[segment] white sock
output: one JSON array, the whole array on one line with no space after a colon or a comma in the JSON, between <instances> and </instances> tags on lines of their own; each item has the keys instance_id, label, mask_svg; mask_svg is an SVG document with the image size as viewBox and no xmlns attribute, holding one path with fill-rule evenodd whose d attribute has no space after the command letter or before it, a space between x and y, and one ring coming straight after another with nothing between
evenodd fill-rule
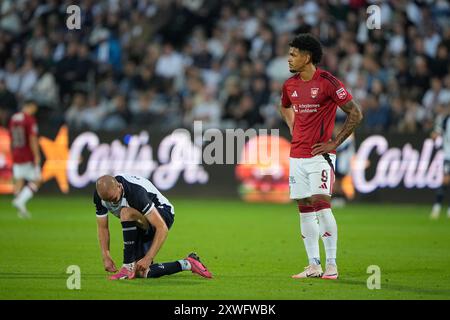
<instances>
[{"instance_id":1,"label":"white sock","mask_svg":"<svg viewBox=\"0 0 450 320\"><path fill-rule=\"evenodd\" d=\"M125 267L130 271L132 271L134 269L135 263L133 262L134 263L123 264L123 267Z\"/></svg>"},{"instance_id":2,"label":"white sock","mask_svg":"<svg viewBox=\"0 0 450 320\"><path fill-rule=\"evenodd\" d=\"M440 212L442 207L441 204L437 203L435 203L432 208L432 212L440 213L438 212Z\"/></svg>"},{"instance_id":3,"label":"white sock","mask_svg":"<svg viewBox=\"0 0 450 320\"><path fill-rule=\"evenodd\" d=\"M317 222L317 217L315 212L310 212L306 213L300 213L301 232L307 254L308 256L309 264L313 264L320 265L319 237L319 226Z\"/></svg>"},{"instance_id":4,"label":"white sock","mask_svg":"<svg viewBox=\"0 0 450 320\"><path fill-rule=\"evenodd\" d=\"M186 271L191 270L191 265L189 261L185 259L181 260L178 260L178 261L180 264L183 271Z\"/></svg>"},{"instance_id":5,"label":"white sock","mask_svg":"<svg viewBox=\"0 0 450 320\"><path fill-rule=\"evenodd\" d=\"M331 208L327 208L316 212L318 219L319 223L320 235L321 235L326 253L327 263L328 264L336 265L336 257L337 245L338 233L336 221L332 212Z\"/></svg>"},{"instance_id":6,"label":"white sock","mask_svg":"<svg viewBox=\"0 0 450 320\"><path fill-rule=\"evenodd\" d=\"M16 198L16 201L24 205L26 204L26 202L32 198L34 193L32 189L27 185L25 186L24 186L22 190L21 190Z\"/></svg>"}]
</instances>

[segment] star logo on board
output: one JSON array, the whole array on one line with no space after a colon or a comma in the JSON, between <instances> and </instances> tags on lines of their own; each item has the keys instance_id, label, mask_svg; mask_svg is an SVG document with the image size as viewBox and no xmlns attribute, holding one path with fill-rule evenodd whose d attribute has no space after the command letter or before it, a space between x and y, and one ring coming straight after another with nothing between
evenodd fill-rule
<instances>
[{"instance_id":1,"label":"star logo on board","mask_svg":"<svg viewBox=\"0 0 450 320\"><path fill-rule=\"evenodd\" d=\"M39 137L39 143L45 156L45 161L42 170L42 175L43 183L53 178L55 178L60 189L63 193L67 193L69 190L69 186L67 176L67 165L69 156L68 137L68 130L67 126L62 126L56 136L54 140L49 139L45 137Z\"/></svg>"}]
</instances>

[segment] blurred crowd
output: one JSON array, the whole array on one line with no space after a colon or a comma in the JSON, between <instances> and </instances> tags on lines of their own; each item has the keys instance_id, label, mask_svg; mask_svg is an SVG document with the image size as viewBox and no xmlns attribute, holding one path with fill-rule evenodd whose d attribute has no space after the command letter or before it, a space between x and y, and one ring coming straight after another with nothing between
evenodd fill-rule
<instances>
[{"instance_id":1,"label":"blurred crowd","mask_svg":"<svg viewBox=\"0 0 450 320\"><path fill-rule=\"evenodd\" d=\"M289 42L294 33L311 32L322 41L325 54L320 66L340 78L362 107L365 116L362 128L369 132L417 132L430 130L437 114L450 109L450 3L444 0L417 1L311 0L278 1L210 0L46 0L3 0L0 4L0 121L3 126L11 113L18 108L24 99L31 98L37 100L40 106L42 123L53 127L66 122L73 129L108 130L113 131L128 128L163 128L190 127L194 120L203 120L203 127L232 128L236 127L275 128L283 126L277 110L283 81L291 76L287 64ZM375 3L381 8L381 29L368 30L366 23L367 16L366 7ZM66 23L70 14L65 11L72 3L81 7L81 29L69 30Z\"/></svg>"}]
</instances>

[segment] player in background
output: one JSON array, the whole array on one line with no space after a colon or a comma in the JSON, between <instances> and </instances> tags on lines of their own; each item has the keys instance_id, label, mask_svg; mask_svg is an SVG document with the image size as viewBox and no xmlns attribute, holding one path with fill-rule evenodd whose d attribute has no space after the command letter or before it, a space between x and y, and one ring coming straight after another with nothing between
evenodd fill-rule
<instances>
[{"instance_id":1,"label":"player in background","mask_svg":"<svg viewBox=\"0 0 450 320\"><path fill-rule=\"evenodd\" d=\"M18 216L21 218L30 218L31 216L26 207L26 204L39 189L41 182L40 164L41 160L38 138L38 127L34 116L38 110L38 106L36 102L28 99L24 103L21 111L13 114L9 122L9 131L11 139L11 144L13 160L14 198L12 202L13 206L18 209Z\"/></svg>"},{"instance_id":2,"label":"player in background","mask_svg":"<svg viewBox=\"0 0 450 320\"><path fill-rule=\"evenodd\" d=\"M328 72L316 67L322 57L322 47L319 41L310 34L299 34L290 43L288 63L290 72L296 74L284 82L282 92L280 110L281 115L288 126L292 136L290 158L290 198L297 201L300 217L301 233L309 260L309 264L302 273L291 276L295 278L320 277L327 279L337 279L338 271L336 262L337 242L337 226L330 204L334 180L335 150L350 136L362 119L361 107L354 101L341 82ZM331 140L335 121L336 113L338 105L347 115L345 123L335 138ZM319 236L323 241L326 253L326 270L322 271L319 248Z\"/></svg>"},{"instance_id":3,"label":"player in background","mask_svg":"<svg viewBox=\"0 0 450 320\"><path fill-rule=\"evenodd\" d=\"M442 208L442 204L445 196L449 192L448 188L450 184L450 108L445 106L439 108L439 114L436 119L434 131L432 132L431 136L434 140L439 136L441 136L443 140L444 164L444 176L443 181L441 185L438 189L436 193L436 199L431 211L430 219L437 219L439 216ZM447 217L450 218L450 205L447 210Z\"/></svg>"},{"instance_id":4,"label":"player in background","mask_svg":"<svg viewBox=\"0 0 450 320\"><path fill-rule=\"evenodd\" d=\"M347 200L351 200L354 196L354 188L351 179L351 164L356 151L355 148L355 139L353 132L341 145L336 148L336 156L335 181L333 191L332 207L345 207ZM342 123L336 121L334 132L339 133L342 127Z\"/></svg>"},{"instance_id":5,"label":"player in background","mask_svg":"<svg viewBox=\"0 0 450 320\"><path fill-rule=\"evenodd\" d=\"M96 189L94 193L94 201L96 208L98 234L105 270L109 272L117 272L109 278L112 280L140 278L155 278L189 270L206 278L212 278L211 274L203 264L195 253L191 253L185 258L174 262L153 264L154 259L167 238L168 232L174 221L174 209L172 205L156 188L150 181L142 177L123 175L114 177L107 175L99 178L96 183ZM108 211L121 220L124 243L123 267L118 272L110 255L110 237L108 223Z\"/></svg>"}]
</instances>

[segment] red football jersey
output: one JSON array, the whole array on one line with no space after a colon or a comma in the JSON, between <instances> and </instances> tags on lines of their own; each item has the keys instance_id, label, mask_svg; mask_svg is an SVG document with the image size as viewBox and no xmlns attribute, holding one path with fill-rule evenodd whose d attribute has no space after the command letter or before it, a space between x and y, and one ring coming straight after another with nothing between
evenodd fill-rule
<instances>
[{"instance_id":1,"label":"red football jersey","mask_svg":"<svg viewBox=\"0 0 450 320\"><path fill-rule=\"evenodd\" d=\"M38 129L36 121L34 117L23 112L18 112L13 115L9 123L9 130L11 138L11 144L13 159L14 163L19 164L29 162L34 162L34 157L30 145L30 135L38 135Z\"/></svg>"},{"instance_id":2,"label":"red football jersey","mask_svg":"<svg viewBox=\"0 0 450 320\"><path fill-rule=\"evenodd\" d=\"M282 107L288 108L292 107L295 113L294 124L291 145L290 157L297 158L309 158L313 157L311 153L313 144L330 141L334 127L337 107L343 105L353 99L341 82L328 72L317 68L311 80L307 81L303 81L298 73L284 82L281 99Z\"/></svg>"}]
</instances>

